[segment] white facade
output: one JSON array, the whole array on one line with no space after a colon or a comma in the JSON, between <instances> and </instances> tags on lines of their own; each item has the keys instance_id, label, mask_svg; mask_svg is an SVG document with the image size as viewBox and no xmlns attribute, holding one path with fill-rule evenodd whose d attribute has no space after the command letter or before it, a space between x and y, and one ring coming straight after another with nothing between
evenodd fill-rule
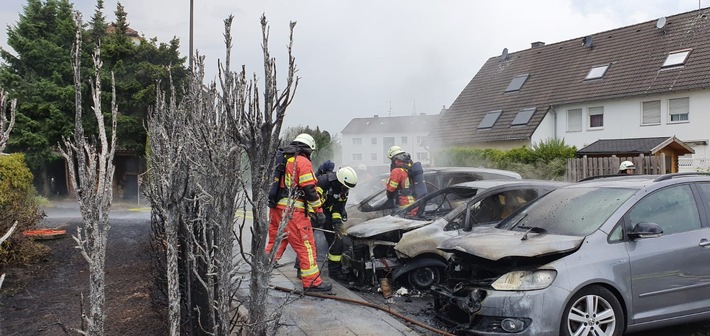
<instances>
[{"instance_id":1,"label":"white facade","mask_svg":"<svg viewBox=\"0 0 710 336\"><path fill-rule=\"evenodd\" d=\"M422 144L425 139L427 134L424 132L419 133L412 132L408 133L373 133L351 134L342 134L342 164L354 167L356 167L360 164L364 164L374 172L386 172L389 168L390 161L386 155L388 149L394 145L398 145L411 155L413 161L419 161L423 164L430 164L431 153Z\"/></svg>"},{"instance_id":2,"label":"white facade","mask_svg":"<svg viewBox=\"0 0 710 336\"><path fill-rule=\"evenodd\" d=\"M580 149L600 139L636 138L674 136L691 146L695 151L693 159L704 159L708 157L708 140L710 136L710 112L710 90L697 90L659 94L575 104L554 106L547 114L532 136L531 141L536 142L550 138L561 138L569 145ZM596 126L601 122L603 126Z\"/></svg>"}]
</instances>

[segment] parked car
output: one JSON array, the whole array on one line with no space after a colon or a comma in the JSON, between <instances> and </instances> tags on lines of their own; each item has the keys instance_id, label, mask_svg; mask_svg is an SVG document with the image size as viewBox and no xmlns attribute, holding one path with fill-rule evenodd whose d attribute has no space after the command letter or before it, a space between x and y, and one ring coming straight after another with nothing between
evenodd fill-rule
<instances>
[{"instance_id":1,"label":"parked car","mask_svg":"<svg viewBox=\"0 0 710 336\"><path fill-rule=\"evenodd\" d=\"M411 205L388 216L369 220L346 228L346 235L351 242L344 254L342 263L358 278L360 283L376 285L380 277L391 276L392 281L405 280L414 288L425 289L440 281L450 254L436 248L441 242L477 225L491 225L498 222L526 203L559 187L568 184L563 182L509 179L511 180L484 180L462 183L447 187L429 194Z\"/></svg>"},{"instance_id":2,"label":"parked car","mask_svg":"<svg viewBox=\"0 0 710 336\"><path fill-rule=\"evenodd\" d=\"M557 189L529 204L504 220L495 227L454 237L440 244L439 249L454 254L447 281L433 288L435 314L444 321L456 326L458 334L514 335L615 335L710 318L710 174L691 173L656 176L631 176L602 178L579 183Z\"/></svg>"},{"instance_id":3,"label":"parked car","mask_svg":"<svg viewBox=\"0 0 710 336\"><path fill-rule=\"evenodd\" d=\"M350 199L355 200L346 209L348 221L344 225L346 228L352 225L363 222L370 219L381 217L391 214L399 209L391 208L382 209L383 204L387 201L385 186L389 174L383 174L366 184L359 185L351 191ZM495 179L521 179L520 174L511 171L495 169L460 167L430 167L425 169L424 175L428 191L430 193L438 190L458 183L471 181ZM358 196L363 194L364 190L367 196L362 197Z\"/></svg>"}]
</instances>

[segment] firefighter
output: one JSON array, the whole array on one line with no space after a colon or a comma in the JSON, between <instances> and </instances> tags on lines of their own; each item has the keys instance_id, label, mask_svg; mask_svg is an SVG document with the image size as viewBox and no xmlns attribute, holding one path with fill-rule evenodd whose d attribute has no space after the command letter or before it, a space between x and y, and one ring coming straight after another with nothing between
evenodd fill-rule
<instances>
[{"instance_id":1,"label":"firefighter","mask_svg":"<svg viewBox=\"0 0 710 336\"><path fill-rule=\"evenodd\" d=\"M329 246L329 250L327 256L329 277L341 280L347 280L347 274L342 272L341 260L343 249L343 242L342 223L348 219L345 211L349 190L355 187L358 181L358 177L356 171L352 168L347 166L339 169L335 172L326 172L318 176L318 188L322 190L323 210L326 217L324 228L335 233L324 232L324 234Z\"/></svg>"},{"instance_id":2,"label":"firefighter","mask_svg":"<svg viewBox=\"0 0 710 336\"><path fill-rule=\"evenodd\" d=\"M388 201L387 204L393 204L401 208L412 204L415 200L413 187L411 184L409 177L409 170L411 167L412 163L410 155L404 151L400 146L391 146L388 151L388 157L391 161L390 170L390 175L386 183L386 188Z\"/></svg>"},{"instance_id":3,"label":"firefighter","mask_svg":"<svg viewBox=\"0 0 710 336\"><path fill-rule=\"evenodd\" d=\"M620 165L619 171L618 174L629 175L630 175L634 174L635 166L632 161L623 161Z\"/></svg>"},{"instance_id":4,"label":"firefighter","mask_svg":"<svg viewBox=\"0 0 710 336\"><path fill-rule=\"evenodd\" d=\"M293 205L294 209L291 217L286 226L286 237L276 252L277 261L282 255L287 243L291 245L297 255L299 270L304 291L311 291L326 292L332 290L332 285L322 281L317 263L316 245L309 215L312 210L313 221L318 225L323 225L326 219L323 212L321 199L316 190L316 180L310 159L311 152L317 148L312 136L304 133L295 137L291 145L297 149L294 155L286 159L284 174L280 184L280 196L277 204L270 212L269 238L266 251L270 253L273 247L279 224L289 204L289 189L295 189L297 197Z\"/></svg>"}]
</instances>

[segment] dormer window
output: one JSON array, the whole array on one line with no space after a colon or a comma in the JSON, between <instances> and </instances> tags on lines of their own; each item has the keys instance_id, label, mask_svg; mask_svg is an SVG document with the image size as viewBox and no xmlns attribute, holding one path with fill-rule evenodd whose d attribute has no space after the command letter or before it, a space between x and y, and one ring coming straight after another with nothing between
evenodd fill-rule
<instances>
[{"instance_id":1,"label":"dormer window","mask_svg":"<svg viewBox=\"0 0 710 336\"><path fill-rule=\"evenodd\" d=\"M508 86L505 91L506 92L511 92L520 90L526 81L529 75L530 74L523 74L517 76L513 78Z\"/></svg>"},{"instance_id":2,"label":"dormer window","mask_svg":"<svg viewBox=\"0 0 710 336\"><path fill-rule=\"evenodd\" d=\"M670 52L662 66L662 68L678 66L684 65L684 64L688 57L692 49L685 49L687 50L682 50Z\"/></svg>"},{"instance_id":3,"label":"dormer window","mask_svg":"<svg viewBox=\"0 0 710 336\"><path fill-rule=\"evenodd\" d=\"M496 110L498 111L493 111L486 113L486 114L481 122L478 127L478 129L490 129L495 123L502 112L501 110Z\"/></svg>"},{"instance_id":4,"label":"dormer window","mask_svg":"<svg viewBox=\"0 0 710 336\"><path fill-rule=\"evenodd\" d=\"M609 64L605 64L607 65L596 66L591 69L585 78L585 80L598 79L603 77L609 67Z\"/></svg>"}]
</instances>

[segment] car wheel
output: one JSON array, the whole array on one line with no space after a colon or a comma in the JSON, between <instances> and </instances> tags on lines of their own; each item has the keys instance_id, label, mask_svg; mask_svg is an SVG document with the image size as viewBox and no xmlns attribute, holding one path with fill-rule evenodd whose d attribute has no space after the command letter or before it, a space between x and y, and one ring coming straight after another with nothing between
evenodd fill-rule
<instances>
[{"instance_id":1,"label":"car wheel","mask_svg":"<svg viewBox=\"0 0 710 336\"><path fill-rule=\"evenodd\" d=\"M431 286L439 283L441 276L441 272L439 267L431 266L414 269L406 274L408 274L408 281L411 286L416 289L429 289Z\"/></svg>"},{"instance_id":2,"label":"car wheel","mask_svg":"<svg viewBox=\"0 0 710 336\"><path fill-rule=\"evenodd\" d=\"M591 286L583 289L575 294L565 308L561 324L560 335L596 335L619 336L623 333L625 326L625 320L621 305L619 301L608 289L598 286Z\"/></svg>"}]
</instances>

